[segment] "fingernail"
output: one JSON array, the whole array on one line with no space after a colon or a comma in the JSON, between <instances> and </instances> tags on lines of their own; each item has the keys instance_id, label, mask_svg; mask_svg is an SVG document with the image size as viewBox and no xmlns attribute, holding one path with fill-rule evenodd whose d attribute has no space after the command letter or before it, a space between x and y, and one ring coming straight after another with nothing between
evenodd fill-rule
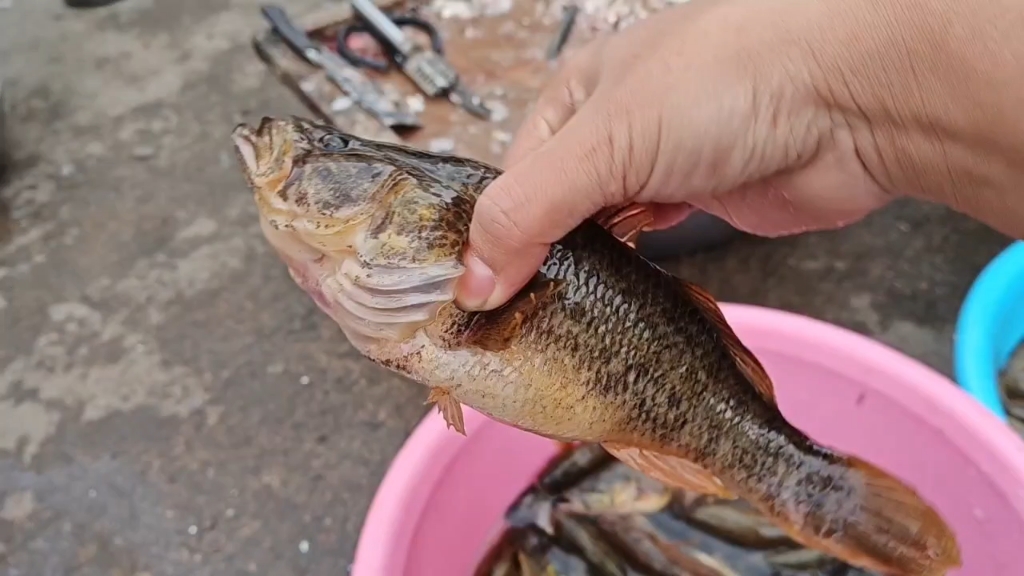
<instances>
[{"instance_id":1,"label":"fingernail","mask_svg":"<svg viewBox=\"0 0 1024 576\"><path fill-rule=\"evenodd\" d=\"M460 279L457 288L456 300L459 307L465 310L472 311L483 310L494 292L496 284L495 275L485 263L470 252L466 257L465 261L466 271Z\"/></svg>"}]
</instances>

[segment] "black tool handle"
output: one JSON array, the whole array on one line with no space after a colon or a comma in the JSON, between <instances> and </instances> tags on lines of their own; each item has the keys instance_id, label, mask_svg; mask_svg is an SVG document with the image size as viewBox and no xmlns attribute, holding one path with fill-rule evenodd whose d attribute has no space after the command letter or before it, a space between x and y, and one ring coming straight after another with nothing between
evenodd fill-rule
<instances>
[{"instance_id":1,"label":"black tool handle","mask_svg":"<svg viewBox=\"0 0 1024 576\"><path fill-rule=\"evenodd\" d=\"M385 60L381 61L358 55L347 46L348 37L355 33L366 33L372 36L391 58L401 63L406 55L395 52L371 25L363 21L358 21L343 28L338 32L337 45L337 52L355 66L372 69L381 72L386 72L389 67L389 62ZM386 13L389 19L401 28L409 27L418 29L427 34L433 51L440 55L444 55L444 48L443 41L438 30L426 20L413 15L395 15Z\"/></svg>"},{"instance_id":2,"label":"black tool handle","mask_svg":"<svg viewBox=\"0 0 1024 576\"><path fill-rule=\"evenodd\" d=\"M319 50L319 48L306 33L295 24L288 16L282 7L275 5L262 5L261 13L275 31L289 47L304 56L307 50Z\"/></svg>"}]
</instances>

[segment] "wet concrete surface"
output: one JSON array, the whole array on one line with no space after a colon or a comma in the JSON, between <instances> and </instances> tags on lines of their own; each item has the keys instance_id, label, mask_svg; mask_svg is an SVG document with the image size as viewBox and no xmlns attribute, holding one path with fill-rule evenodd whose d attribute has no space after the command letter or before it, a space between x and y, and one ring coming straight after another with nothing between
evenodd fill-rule
<instances>
[{"instance_id":1,"label":"wet concrete surface","mask_svg":"<svg viewBox=\"0 0 1024 576\"><path fill-rule=\"evenodd\" d=\"M0 68L10 79L15 165L0 193L6 207L0 265L0 576L121 575L345 574L369 500L389 461L424 411L424 390L360 359L331 322L295 286L259 235L255 213L231 154L227 134L239 118L304 111L294 97L268 75L249 47L249 33L261 24L256 0L128 0L111 8L71 13L56 2L15 1L0 11ZM903 202L845 231L774 240L748 239L672 266L723 298L783 308L841 324L889 343L948 374L956 308L975 274L1009 240L939 207ZM311 0L289 2L296 12L316 5Z\"/></svg>"}]
</instances>

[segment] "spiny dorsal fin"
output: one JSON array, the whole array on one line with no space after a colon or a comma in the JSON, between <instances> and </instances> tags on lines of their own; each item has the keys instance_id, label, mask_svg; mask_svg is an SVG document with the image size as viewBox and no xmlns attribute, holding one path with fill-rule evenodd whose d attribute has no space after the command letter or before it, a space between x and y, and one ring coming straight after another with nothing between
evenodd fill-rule
<instances>
[{"instance_id":1,"label":"spiny dorsal fin","mask_svg":"<svg viewBox=\"0 0 1024 576\"><path fill-rule=\"evenodd\" d=\"M593 220L605 228L621 241L634 249L636 240L640 232L647 228L654 220L653 214L647 206L637 203L627 203L621 205L604 208L593 216Z\"/></svg>"},{"instance_id":2,"label":"spiny dorsal fin","mask_svg":"<svg viewBox=\"0 0 1024 576\"><path fill-rule=\"evenodd\" d=\"M725 499L732 499L736 498L718 477L692 461L676 456L613 442L601 443L608 452L631 467L658 481L694 492L714 496Z\"/></svg>"},{"instance_id":3,"label":"spiny dorsal fin","mask_svg":"<svg viewBox=\"0 0 1024 576\"><path fill-rule=\"evenodd\" d=\"M736 362L738 366L761 396L769 403L777 404L772 381L760 362L741 341L729 325L722 312L715 300L707 291L700 287L684 280L681 285L685 291L718 329L723 342Z\"/></svg>"}]
</instances>

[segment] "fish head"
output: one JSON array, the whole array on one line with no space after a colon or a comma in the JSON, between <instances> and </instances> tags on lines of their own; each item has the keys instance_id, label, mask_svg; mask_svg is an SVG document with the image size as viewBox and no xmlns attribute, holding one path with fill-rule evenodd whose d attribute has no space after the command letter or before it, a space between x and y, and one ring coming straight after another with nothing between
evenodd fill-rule
<instances>
[{"instance_id":1,"label":"fish head","mask_svg":"<svg viewBox=\"0 0 1024 576\"><path fill-rule=\"evenodd\" d=\"M263 118L257 127L238 125L232 134L237 154L255 199L264 235L288 266L294 280L349 332L361 331L365 334L405 333L434 317L439 306L453 298L454 282L464 269L461 260L476 195L488 181L489 168L460 158L446 157L404 146L360 138L327 125L300 118ZM400 304L405 306L399 315L393 309Z\"/></svg>"},{"instance_id":2,"label":"fish head","mask_svg":"<svg viewBox=\"0 0 1024 576\"><path fill-rule=\"evenodd\" d=\"M234 129L232 136L238 157L261 214L277 230L287 230L319 236L336 234L365 219L378 203L379 196L387 192L386 180L396 172L396 165L362 140L330 126L298 117L282 118L264 117L256 128L241 124Z\"/></svg>"},{"instance_id":3,"label":"fish head","mask_svg":"<svg viewBox=\"0 0 1024 576\"><path fill-rule=\"evenodd\" d=\"M497 176L497 170L475 161L430 153L406 146L360 138L331 126L298 117L278 118L264 117L256 128L241 124L231 133L239 160L252 191L267 235L274 245L302 243L323 253L355 252L375 244L377 252L389 254L387 265L423 265L432 260L452 259L467 235L473 206L482 188Z\"/></svg>"}]
</instances>

